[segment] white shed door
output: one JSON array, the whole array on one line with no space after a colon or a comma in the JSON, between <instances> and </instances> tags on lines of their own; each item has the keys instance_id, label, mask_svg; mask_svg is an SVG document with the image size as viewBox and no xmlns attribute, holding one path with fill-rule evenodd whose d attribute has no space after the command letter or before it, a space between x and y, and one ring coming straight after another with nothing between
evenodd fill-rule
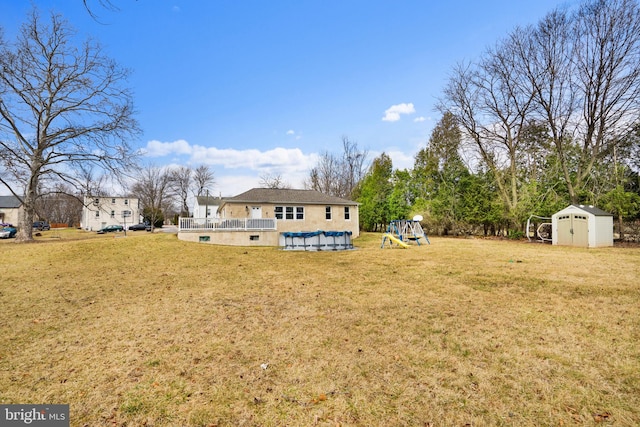
<instances>
[{"instance_id":1,"label":"white shed door","mask_svg":"<svg viewBox=\"0 0 640 427\"><path fill-rule=\"evenodd\" d=\"M567 214L565 215L559 216L557 221L558 245L588 247L588 217L583 214Z\"/></svg>"},{"instance_id":2,"label":"white shed door","mask_svg":"<svg viewBox=\"0 0 640 427\"><path fill-rule=\"evenodd\" d=\"M573 243L572 230L571 219L571 215L567 214L558 217L557 222L557 244L564 246L571 246Z\"/></svg>"},{"instance_id":3,"label":"white shed door","mask_svg":"<svg viewBox=\"0 0 640 427\"><path fill-rule=\"evenodd\" d=\"M573 214L572 217L573 241L573 246L588 247L589 238L588 233L588 216L579 214Z\"/></svg>"}]
</instances>

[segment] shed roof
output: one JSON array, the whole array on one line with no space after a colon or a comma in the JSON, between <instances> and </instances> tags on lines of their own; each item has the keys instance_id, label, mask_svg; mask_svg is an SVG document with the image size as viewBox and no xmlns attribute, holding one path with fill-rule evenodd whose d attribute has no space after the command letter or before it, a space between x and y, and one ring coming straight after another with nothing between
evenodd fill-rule
<instances>
[{"instance_id":1,"label":"shed roof","mask_svg":"<svg viewBox=\"0 0 640 427\"><path fill-rule=\"evenodd\" d=\"M329 195L313 190L289 189L254 188L234 197L224 199L224 203L271 203L296 204L349 205L357 205L358 203L353 201Z\"/></svg>"},{"instance_id":2,"label":"shed roof","mask_svg":"<svg viewBox=\"0 0 640 427\"><path fill-rule=\"evenodd\" d=\"M0 208L8 208L6 209L15 208L19 208L22 204L22 203L16 196L10 195L8 196L0 196Z\"/></svg>"},{"instance_id":3,"label":"shed roof","mask_svg":"<svg viewBox=\"0 0 640 427\"><path fill-rule=\"evenodd\" d=\"M593 215L596 216L612 216L614 215L591 205L571 205L568 207L572 207L583 211Z\"/></svg>"}]
</instances>

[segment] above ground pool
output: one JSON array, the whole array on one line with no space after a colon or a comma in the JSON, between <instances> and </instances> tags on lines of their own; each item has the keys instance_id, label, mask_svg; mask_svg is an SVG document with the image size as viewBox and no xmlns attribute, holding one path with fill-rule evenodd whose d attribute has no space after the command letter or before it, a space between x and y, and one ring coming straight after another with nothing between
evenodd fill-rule
<instances>
[{"instance_id":1,"label":"above ground pool","mask_svg":"<svg viewBox=\"0 0 640 427\"><path fill-rule=\"evenodd\" d=\"M283 232L280 236L280 245L285 250L318 251L336 251L354 249L351 240L352 231L325 231L319 230L312 232Z\"/></svg>"}]
</instances>

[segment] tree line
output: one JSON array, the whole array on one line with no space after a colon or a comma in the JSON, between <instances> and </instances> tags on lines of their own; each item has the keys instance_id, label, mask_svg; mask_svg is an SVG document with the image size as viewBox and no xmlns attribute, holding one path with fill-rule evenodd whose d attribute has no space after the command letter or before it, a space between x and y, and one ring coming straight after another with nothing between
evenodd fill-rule
<instances>
[{"instance_id":1,"label":"tree line","mask_svg":"<svg viewBox=\"0 0 640 427\"><path fill-rule=\"evenodd\" d=\"M472 234L509 236L516 238L524 236L526 220L532 214L549 217L554 213L572 203L594 205L614 214L618 221L616 227L624 235L623 219L634 232L636 239L640 234L637 223L640 218L640 165L638 161L640 134L640 126L636 125L623 137L624 141L617 150L617 156L604 156L590 181L593 185L585 186L584 196L573 202L552 154L548 153L535 161L534 152L520 158L516 168L518 176L515 197L520 201L515 210L504 200L502 190L496 181L504 178L493 173L489 167L481 165L476 158L466 159L462 156L470 152L463 149L463 133L454 114L446 112L434 129L426 147L415 154L413 169L394 169L391 158L385 153L374 159L363 179L356 187L352 195L360 204L361 227L368 231L383 231L391 219L406 219L418 215L423 217L423 225L429 233L443 235L459 235ZM533 139L540 138L537 128L531 130Z\"/></svg>"},{"instance_id":2,"label":"tree line","mask_svg":"<svg viewBox=\"0 0 640 427\"><path fill-rule=\"evenodd\" d=\"M521 236L529 214L548 216L569 204L595 205L614 214L622 235L624 219L637 220L640 209L640 47L640 10L635 0L591 0L573 10L556 8L534 25L517 27L473 62L461 63L453 67L438 104L442 116L425 147L416 154L413 170L394 170L390 157L384 153L374 160L350 196L360 202L361 227L366 230L380 230L391 220L420 214L429 228L440 234L482 233ZM324 157L318 168L326 168L330 159Z\"/></svg>"}]
</instances>

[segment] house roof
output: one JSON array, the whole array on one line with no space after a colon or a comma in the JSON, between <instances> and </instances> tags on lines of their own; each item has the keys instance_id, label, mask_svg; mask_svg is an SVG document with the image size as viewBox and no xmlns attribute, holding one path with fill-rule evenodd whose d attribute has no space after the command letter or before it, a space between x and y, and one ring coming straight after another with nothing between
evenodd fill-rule
<instances>
[{"instance_id":1,"label":"house roof","mask_svg":"<svg viewBox=\"0 0 640 427\"><path fill-rule=\"evenodd\" d=\"M595 216L613 216L612 214L602 210L592 205L571 205L566 208L558 212L558 213L562 212L566 210L570 210L577 209Z\"/></svg>"},{"instance_id":2,"label":"house roof","mask_svg":"<svg viewBox=\"0 0 640 427\"><path fill-rule=\"evenodd\" d=\"M8 196L0 196L0 208L4 208L8 209L13 208L18 208L22 205L21 201L15 196L12 195Z\"/></svg>"},{"instance_id":3,"label":"house roof","mask_svg":"<svg viewBox=\"0 0 640 427\"><path fill-rule=\"evenodd\" d=\"M329 195L313 190L287 189L255 188L238 195L224 200L225 203L266 203L297 204L303 204L307 205L311 204L332 205L357 205L357 202Z\"/></svg>"},{"instance_id":4,"label":"house roof","mask_svg":"<svg viewBox=\"0 0 640 427\"><path fill-rule=\"evenodd\" d=\"M223 202L223 198L210 196L209 197L205 196L197 196L196 199L197 204L201 206L208 204L211 205L219 205Z\"/></svg>"}]
</instances>

